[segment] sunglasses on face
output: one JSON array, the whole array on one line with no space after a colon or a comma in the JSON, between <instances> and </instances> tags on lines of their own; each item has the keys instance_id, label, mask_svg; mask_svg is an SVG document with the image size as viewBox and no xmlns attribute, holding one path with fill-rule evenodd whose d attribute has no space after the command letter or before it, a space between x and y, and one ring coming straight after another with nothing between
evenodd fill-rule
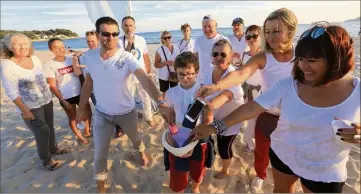
<instances>
[{"instance_id":1,"label":"sunglasses on face","mask_svg":"<svg viewBox=\"0 0 361 194\"><path fill-rule=\"evenodd\" d=\"M169 39L170 41L171 37L172 36L168 36L166 37L162 37L163 40L165 40Z\"/></svg>"},{"instance_id":2,"label":"sunglasses on face","mask_svg":"<svg viewBox=\"0 0 361 194\"><path fill-rule=\"evenodd\" d=\"M311 37L311 38L315 39L319 37L325 33L326 32L326 28L324 27L315 27L317 28L310 29L304 32L300 38L301 39L302 39L310 35Z\"/></svg>"},{"instance_id":3,"label":"sunglasses on face","mask_svg":"<svg viewBox=\"0 0 361 194\"><path fill-rule=\"evenodd\" d=\"M226 58L227 56L227 54L223 52L218 53L220 52L214 52L213 51L212 56L215 57L221 56L222 58Z\"/></svg>"},{"instance_id":4,"label":"sunglasses on face","mask_svg":"<svg viewBox=\"0 0 361 194\"><path fill-rule=\"evenodd\" d=\"M258 34L254 34L252 35L248 35L244 38L247 40L249 40L253 38L254 39L256 39L260 36Z\"/></svg>"},{"instance_id":5,"label":"sunglasses on face","mask_svg":"<svg viewBox=\"0 0 361 194\"><path fill-rule=\"evenodd\" d=\"M194 73L189 73L185 74L181 73L177 73L178 78L181 79L186 78L184 77L191 78L196 74Z\"/></svg>"},{"instance_id":6,"label":"sunglasses on face","mask_svg":"<svg viewBox=\"0 0 361 194\"><path fill-rule=\"evenodd\" d=\"M118 37L120 33L121 32L117 32L109 33L111 32L106 32L98 31L100 32L102 36L106 37L110 37L110 36L114 37Z\"/></svg>"}]
</instances>

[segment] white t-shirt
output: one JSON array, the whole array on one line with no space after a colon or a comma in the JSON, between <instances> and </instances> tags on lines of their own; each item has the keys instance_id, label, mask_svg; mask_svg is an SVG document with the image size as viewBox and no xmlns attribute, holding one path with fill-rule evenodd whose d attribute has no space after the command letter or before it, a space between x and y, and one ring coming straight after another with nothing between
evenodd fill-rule
<instances>
[{"instance_id":1,"label":"white t-shirt","mask_svg":"<svg viewBox=\"0 0 361 194\"><path fill-rule=\"evenodd\" d=\"M212 66L213 66L212 61L212 56L211 58L213 44L219 40L221 39L225 39L228 40L228 38L220 34L218 34L213 38L209 39L204 35L201 36L196 39L195 42L194 52L197 53L198 53L199 61L199 67L200 65L199 74L199 78L201 78L197 80L202 80L204 74L208 74Z\"/></svg>"},{"instance_id":2,"label":"white t-shirt","mask_svg":"<svg viewBox=\"0 0 361 194\"><path fill-rule=\"evenodd\" d=\"M276 83L280 80L286 77L291 76L293 65L292 58L290 61L286 62L280 62L275 59L271 53L266 53L266 64L264 68L258 70L261 76L260 77L260 81L261 89L259 94L262 95L262 93L266 91ZM279 115L279 111L276 107L272 109L267 111L271 113L271 114L278 115Z\"/></svg>"},{"instance_id":3,"label":"white t-shirt","mask_svg":"<svg viewBox=\"0 0 361 194\"><path fill-rule=\"evenodd\" d=\"M241 58L243 54L243 53L249 50L249 48L247 44L245 39L245 35L242 36L241 40L240 40L232 34L226 37L230 40L232 48L232 51L239 54L240 56ZM240 61L242 59L236 59L234 58L232 62L235 63Z\"/></svg>"},{"instance_id":4,"label":"white t-shirt","mask_svg":"<svg viewBox=\"0 0 361 194\"><path fill-rule=\"evenodd\" d=\"M91 75L93 82L93 90L96 100L97 100L96 107L101 112L111 115L124 115L134 110L135 104L131 89L131 83L129 79L130 75L135 71L142 68L141 66L131 53L124 51L124 49L119 49L113 56L106 60L103 60L100 55L100 48L87 51L86 57L84 58L87 69L86 73Z\"/></svg>"},{"instance_id":5,"label":"white t-shirt","mask_svg":"<svg viewBox=\"0 0 361 194\"><path fill-rule=\"evenodd\" d=\"M56 78L57 86L64 98L67 99L80 95L81 86L79 78L74 72L72 65L72 58L67 56L65 62L60 62L53 60L52 60L46 64L44 68L45 72L45 76L48 78Z\"/></svg>"},{"instance_id":6,"label":"white t-shirt","mask_svg":"<svg viewBox=\"0 0 361 194\"><path fill-rule=\"evenodd\" d=\"M183 39L177 43L176 46L179 48L180 52L181 53L190 51L188 52L194 52L195 40L193 39L189 39L191 40L187 41Z\"/></svg>"},{"instance_id":7,"label":"white t-shirt","mask_svg":"<svg viewBox=\"0 0 361 194\"><path fill-rule=\"evenodd\" d=\"M2 82L4 88L7 95L12 101L19 97L20 97L23 103L30 109L38 108L48 103L52 100L52 95L49 88L45 77L44 72L41 61L35 56L32 56L33 70L28 70L23 68L19 66L12 61L7 59L3 59L1 74ZM21 113L20 109L17 108L17 112Z\"/></svg>"},{"instance_id":8,"label":"white t-shirt","mask_svg":"<svg viewBox=\"0 0 361 194\"><path fill-rule=\"evenodd\" d=\"M251 85L256 86L260 85L261 80L261 76L259 70L255 70L257 71L250 77L246 80L246 83ZM243 65L247 63L246 62L252 57L250 56L245 53L243 57L242 65L243 63Z\"/></svg>"},{"instance_id":9,"label":"white t-shirt","mask_svg":"<svg viewBox=\"0 0 361 194\"><path fill-rule=\"evenodd\" d=\"M176 116L176 123L178 123L182 124L184 119L184 116L186 113L190 104L192 104L195 100L194 98L198 89L200 88L200 85L196 83L192 88L188 89L183 89L181 85L179 83L177 86L168 89L165 95L165 99L168 105L170 105L175 110ZM200 119L198 119L199 123Z\"/></svg>"},{"instance_id":10,"label":"white t-shirt","mask_svg":"<svg viewBox=\"0 0 361 194\"><path fill-rule=\"evenodd\" d=\"M214 119L220 120L224 118L236 109L241 105L245 103L243 97L244 93L241 85L237 85L239 86L235 86L228 89L227 90L232 92L234 97L233 99L214 111ZM239 133L240 132L240 128L243 127L243 123L239 123L228 128L220 135L226 136L235 135ZM204 79L202 83L200 84L207 85L213 84L212 78L212 74L215 68L213 65L211 71L207 74L204 75ZM229 66L221 78L222 79L230 73L230 72L235 71L235 67L233 65L229 65ZM205 98L206 101L209 101L213 99L223 92L224 90L215 93Z\"/></svg>"},{"instance_id":11,"label":"white t-shirt","mask_svg":"<svg viewBox=\"0 0 361 194\"><path fill-rule=\"evenodd\" d=\"M296 93L295 82L292 77L288 77L278 82L257 98L254 100L264 108L268 110L276 106L281 112L277 127L271 135L271 147L277 155L293 172L299 176L309 180L325 182L344 182L347 177L347 172L346 165L350 149L340 146L335 142L333 128L331 124L335 117L355 122L360 122L360 79L355 77L354 90L350 96L340 104L330 107L320 108L322 107L314 107L303 102Z\"/></svg>"},{"instance_id":12,"label":"white t-shirt","mask_svg":"<svg viewBox=\"0 0 361 194\"><path fill-rule=\"evenodd\" d=\"M176 57L179 53L179 50L177 46L173 44L173 53L171 53L171 52L167 47L163 45L156 50L156 52L160 55L161 59L161 62L165 62L166 60L164 54L162 50L162 46L163 48L165 53L168 61L174 61ZM157 72L158 76L159 79L167 81L169 76L169 72L168 71L167 66L165 66L161 68L157 68ZM169 66L169 68L171 72L175 72L174 67L175 66Z\"/></svg>"},{"instance_id":13,"label":"white t-shirt","mask_svg":"<svg viewBox=\"0 0 361 194\"><path fill-rule=\"evenodd\" d=\"M145 71L145 66L144 59L143 55L148 54L148 50L145 39L143 37L136 35L134 35L134 49L131 50L131 52L135 58L139 61L139 63L143 68ZM128 46L128 42L127 38L124 37L126 36L121 36L119 39L118 43L120 48L124 49Z\"/></svg>"}]
</instances>

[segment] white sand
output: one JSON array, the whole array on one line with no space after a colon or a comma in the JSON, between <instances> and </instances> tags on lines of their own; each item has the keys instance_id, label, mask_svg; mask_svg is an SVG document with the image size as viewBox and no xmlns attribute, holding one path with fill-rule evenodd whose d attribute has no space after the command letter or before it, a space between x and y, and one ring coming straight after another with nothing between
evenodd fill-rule
<instances>
[{"instance_id":1,"label":"white sand","mask_svg":"<svg viewBox=\"0 0 361 194\"><path fill-rule=\"evenodd\" d=\"M95 183L92 178L92 173L94 146L91 138L89 146L79 146L76 141L68 125L67 118L58 102L54 97L54 116L57 142L61 147L69 146L73 149L71 153L54 157L63 162L63 166L53 172L43 170L37 154L35 142L33 134L29 131L19 115L15 111L15 106L7 97L1 87L1 126L0 130L1 140L1 192L11 192L48 193L52 192L71 193L79 192L83 193L96 192ZM127 159L132 147L130 142L126 136L112 140L109 152L108 163L109 172L107 182L108 192L135 192L168 193L172 191L168 188L169 182L168 173L164 171L163 158L163 150L161 139L163 120L157 115L153 118L160 123L157 129L150 129L141 119L141 132L144 136L144 141L147 148L146 152L150 159L150 165L145 168L141 167L132 160ZM256 176L253 165L253 154L246 154L242 151L245 145L241 140L242 134L240 134L233 144L234 158L231 168L232 175L228 179L218 180L213 178L214 172L220 170L220 159L218 155L213 168L208 170L201 187L201 192L214 193L250 193L250 181ZM360 155L353 150L347 165L349 177L344 188L344 192L351 193L360 193ZM272 192L273 188L272 169L268 167L268 177L264 182L262 192ZM44 62L50 60L52 56L49 51L40 51L35 53ZM154 52L159 45L149 45L150 55L152 62L154 59ZM296 192L303 192L298 184Z\"/></svg>"}]
</instances>

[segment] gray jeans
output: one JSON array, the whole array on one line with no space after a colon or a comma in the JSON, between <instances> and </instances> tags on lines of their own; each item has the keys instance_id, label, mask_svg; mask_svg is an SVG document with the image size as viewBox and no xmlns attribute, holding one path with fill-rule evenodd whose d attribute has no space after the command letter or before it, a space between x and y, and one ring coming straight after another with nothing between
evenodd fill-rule
<instances>
[{"instance_id":1,"label":"gray jeans","mask_svg":"<svg viewBox=\"0 0 361 194\"><path fill-rule=\"evenodd\" d=\"M36 120L24 120L27 126L33 133L35 137L36 144L39 157L45 165L49 162L51 158L51 153L56 153L57 147L55 137L54 127L53 106L52 100L51 102L38 108L35 108L30 110L33 114Z\"/></svg>"},{"instance_id":2,"label":"gray jeans","mask_svg":"<svg viewBox=\"0 0 361 194\"><path fill-rule=\"evenodd\" d=\"M137 151L142 152L146 149L142 141L142 138L138 130L138 119L136 109L127 114L123 115L109 115L101 112L96 109L95 114L93 131L94 145L94 180L105 180L107 172L107 158L109 150L110 141L114 131L114 123L120 126L131 141L134 147Z\"/></svg>"}]
</instances>

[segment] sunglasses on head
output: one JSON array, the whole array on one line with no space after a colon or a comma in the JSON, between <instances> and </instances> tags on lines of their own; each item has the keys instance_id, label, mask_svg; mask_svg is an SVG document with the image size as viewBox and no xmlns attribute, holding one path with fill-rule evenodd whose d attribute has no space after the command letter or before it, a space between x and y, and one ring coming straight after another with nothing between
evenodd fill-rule
<instances>
[{"instance_id":1,"label":"sunglasses on head","mask_svg":"<svg viewBox=\"0 0 361 194\"><path fill-rule=\"evenodd\" d=\"M310 35L311 37L311 38L315 39L321 36L322 35L326 32L326 28L324 27L316 27L311 29L310 29L306 31L301 35L300 39L302 39Z\"/></svg>"},{"instance_id":2,"label":"sunglasses on head","mask_svg":"<svg viewBox=\"0 0 361 194\"><path fill-rule=\"evenodd\" d=\"M257 34L252 34L254 35L249 35L245 36L245 39L248 40L253 39L251 38L256 39L260 36Z\"/></svg>"},{"instance_id":3,"label":"sunglasses on head","mask_svg":"<svg viewBox=\"0 0 361 194\"><path fill-rule=\"evenodd\" d=\"M227 54L223 52L218 53L220 52L214 52L213 51L212 56L215 57L221 56L222 58L226 58L227 56Z\"/></svg>"},{"instance_id":4,"label":"sunglasses on head","mask_svg":"<svg viewBox=\"0 0 361 194\"><path fill-rule=\"evenodd\" d=\"M95 35L95 31L93 30L91 31L86 31L85 34L86 36L91 35Z\"/></svg>"},{"instance_id":5,"label":"sunglasses on head","mask_svg":"<svg viewBox=\"0 0 361 194\"><path fill-rule=\"evenodd\" d=\"M163 40L165 40L169 39L170 41L171 37L172 36L165 36L167 37L162 37Z\"/></svg>"},{"instance_id":6,"label":"sunglasses on head","mask_svg":"<svg viewBox=\"0 0 361 194\"><path fill-rule=\"evenodd\" d=\"M117 32L109 33L111 32L106 32L98 31L103 35L101 36L110 37L112 34L112 37L118 37L120 33L121 32Z\"/></svg>"}]
</instances>

